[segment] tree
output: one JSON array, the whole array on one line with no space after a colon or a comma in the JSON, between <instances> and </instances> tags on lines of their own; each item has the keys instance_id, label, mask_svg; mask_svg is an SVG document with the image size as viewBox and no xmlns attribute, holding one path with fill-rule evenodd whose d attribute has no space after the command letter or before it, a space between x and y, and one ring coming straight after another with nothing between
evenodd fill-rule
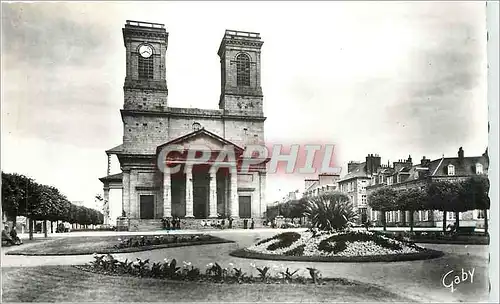
<instances>
[{"instance_id":1,"label":"tree","mask_svg":"<svg viewBox=\"0 0 500 304\"><path fill-rule=\"evenodd\" d=\"M381 218L384 230L386 230L386 211L398 210L396 201L398 192L391 187L385 186L378 189L373 192L368 196L367 200L370 207L374 210L380 211L382 215Z\"/></svg>"},{"instance_id":2,"label":"tree","mask_svg":"<svg viewBox=\"0 0 500 304\"><path fill-rule=\"evenodd\" d=\"M443 231L446 231L447 211L455 212L456 216L456 221L455 225L458 229L459 221L459 212L466 211L463 204L460 201L461 184L456 182L444 181L433 181L428 184L427 190L429 209L438 210L443 212Z\"/></svg>"},{"instance_id":3,"label":"tree","mask_svg":"<svg viewBox=\"0 0 500 304\"><path fill-rule=\"evenodd\" d=\"M317 196L306 200L304 215L308 216L313 226L323 230L331 231L332 230L343 230L349 227L350 223L354 222L357 218L357 214L353 209L352 203L350 201L348 196L342 193L338 192L327 196Z\"/></svg>"},{"instance_id":4,"label":"tree","mask_svg":"<svg viewBox=\"0 0 500 304\"><path fill-rule=\"evenodd\" d=\"M490 185L489 179L485 176L474 176L462 182L460 200L463 201L464 207L469 210L483 210L484 214L484 221L485 233L489 232L488 231L488 223L487 210L490 209L490 199L488 194Z\"/></svg>"},{"instance_id":5,"label":"tree","mask_svg":"<svg viewBox=\"0 0 500 304\"><path fill-rule=\"evenodd\" d=\"M411 188L407 190L402 190L398 192L396 200L396 204L398 205L398 209L404 211L409 211L410 217L409 219L410 223L410 231L413 232L414 224L414 211L424 210L428 203L427 193L419 188Z\"/></svg>"}]
</instances>

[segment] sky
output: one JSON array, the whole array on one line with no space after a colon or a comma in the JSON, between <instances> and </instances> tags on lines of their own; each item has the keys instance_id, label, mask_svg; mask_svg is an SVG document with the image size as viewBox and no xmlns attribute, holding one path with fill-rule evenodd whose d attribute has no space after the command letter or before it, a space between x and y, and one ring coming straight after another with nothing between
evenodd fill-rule
<instances>
[{"instance_id":1,"label":"sky","mask_svg":"<svg viewBox=\"0 0 500 304\"><path fill-rule=\"evenodd\" d=\"M368 153L380 154L383 163L412 156L415 163L425 156L432 159L457 155L458 147L463 147L466 156L482 155L488 144L488 110L486 96L486 34L485 5L481 2L284 2L172 2L2 3L2 99L1 167L3 171L26 174L45 184L56 186L73 201L83 201L88 207L94 204L94 196L103 190L98 178L106 175L107 158L104 151L122 143L123 129L119 111L123 105L123 84L125 76L125 52L121 30L127 19L164 23L169 33L166 67L170 106L217 109L220 92L220 64L217 51L225 29L259 32L264 42L262 49L262 89L264 94L265 138L267 142L326 142L335 144L336 162L345 175L348 160L363 161ZM268 176L266 197L269 202L280 199L286 192L304 188L304 176L298 175Z\"/></svg>"}]
</instances>

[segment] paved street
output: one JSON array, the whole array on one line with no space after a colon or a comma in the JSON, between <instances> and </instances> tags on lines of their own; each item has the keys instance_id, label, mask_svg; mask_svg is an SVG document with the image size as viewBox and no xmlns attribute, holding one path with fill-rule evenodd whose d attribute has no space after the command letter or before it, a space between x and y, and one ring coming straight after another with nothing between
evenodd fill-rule
<instances>
[{"instance_id":1,"label":"paved street","mask_svg":"<svg viewBox=\"0 0 500 304\"><path fill-rule=\"evenodd\" d=\"M259 240L274 235L282 230L275 229L235 230L211 231L210 233L224 238L236 241L235 243L172 248L124 254L118 254L114 256L132 259L139 258L154 261L161 261L165 258L176 258L179 262L188 261L204 269L206 264L217 261L226 266L231 263L249 273L253 270L249 263L254 263L258 266L284 266L294 269L314 266L321 271L324 277L341 277L379 285L392 291L420 301L454 302L463 301L487 301L488 275L488 246L472 245L442 245L420 244L426 247L443 251L447 254L441 258L431 260L384 263L322 263L300 262L277 262L262 260L254 260L232 257L228 254L235 249L249 246ZM45 265L65 265L80 264L88 262L93 258L89 255L79 256L60 256L54 257L18 256L4 255L9 248L2 248L2 267L27 267ZM442 285L442 277L451 270L460 275L462 268L466 271L474 269L474 275L473 282L468 281L456 286L453 293ZM114 235L118 236L131 233L97 232L82 232L68 235ZM153 232L142 232L137 235L156 234ZM190 233L194 232L185 230L175 233ZM32 246L31 243L24 246Z\"/></svg>"}]
</instances>

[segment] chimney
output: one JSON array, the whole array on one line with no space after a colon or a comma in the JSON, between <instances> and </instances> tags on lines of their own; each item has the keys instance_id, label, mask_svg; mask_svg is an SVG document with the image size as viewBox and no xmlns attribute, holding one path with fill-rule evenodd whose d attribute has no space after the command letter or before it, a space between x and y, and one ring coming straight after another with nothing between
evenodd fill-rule
<instances>
[{"instance_id":1,"label":"chimney","mask_svg":"<svg viewBox=\"0 0 500 304\"><path fill-rule=\"evenodd\" d=\"M458 157L461 162L464 158L464 152L461 146L458 151Z\"/></svg>"},{"instance_id":2,"label":"chimney","mask_svg":"<svg viewBox=\"0 0 500 304\"><path fill-rule=\"evenodd\" d=\"M412 159L410 154L407 160L408 163L412 164Z\"/></svg>"}]
</instances>

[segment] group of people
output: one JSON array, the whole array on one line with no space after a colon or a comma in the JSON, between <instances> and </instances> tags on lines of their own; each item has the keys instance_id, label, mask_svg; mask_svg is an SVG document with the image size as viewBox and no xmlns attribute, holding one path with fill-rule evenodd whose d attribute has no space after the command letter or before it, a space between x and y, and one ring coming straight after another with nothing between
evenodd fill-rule
<instances>
[{"instance_id":1,"label":"group of people","mask_svg":"<svg viewBox=\"0 0 500 304\"><path fill-rule=\"evenodd\" d=\"M4 240L7 244L14 245L18 245L22 244L22 240L18 237L17 232L15 227L14 227L10 230L10 234L8 231L9 229L8 225L7 227L6 225L2 231L2 242L4 242Z\"/></svg>"},{"instance_id":2,"label":"group of people","mask_svg":"<svg viewBox=\"0 0 500 304\"><path fill-rule=\"evenodd\" d=\"M163 218L162 221L163 229L169 230L180 229L180 218L176 217L173 217L171 220L167 218Z\"/></svg>"}]
</instances>

